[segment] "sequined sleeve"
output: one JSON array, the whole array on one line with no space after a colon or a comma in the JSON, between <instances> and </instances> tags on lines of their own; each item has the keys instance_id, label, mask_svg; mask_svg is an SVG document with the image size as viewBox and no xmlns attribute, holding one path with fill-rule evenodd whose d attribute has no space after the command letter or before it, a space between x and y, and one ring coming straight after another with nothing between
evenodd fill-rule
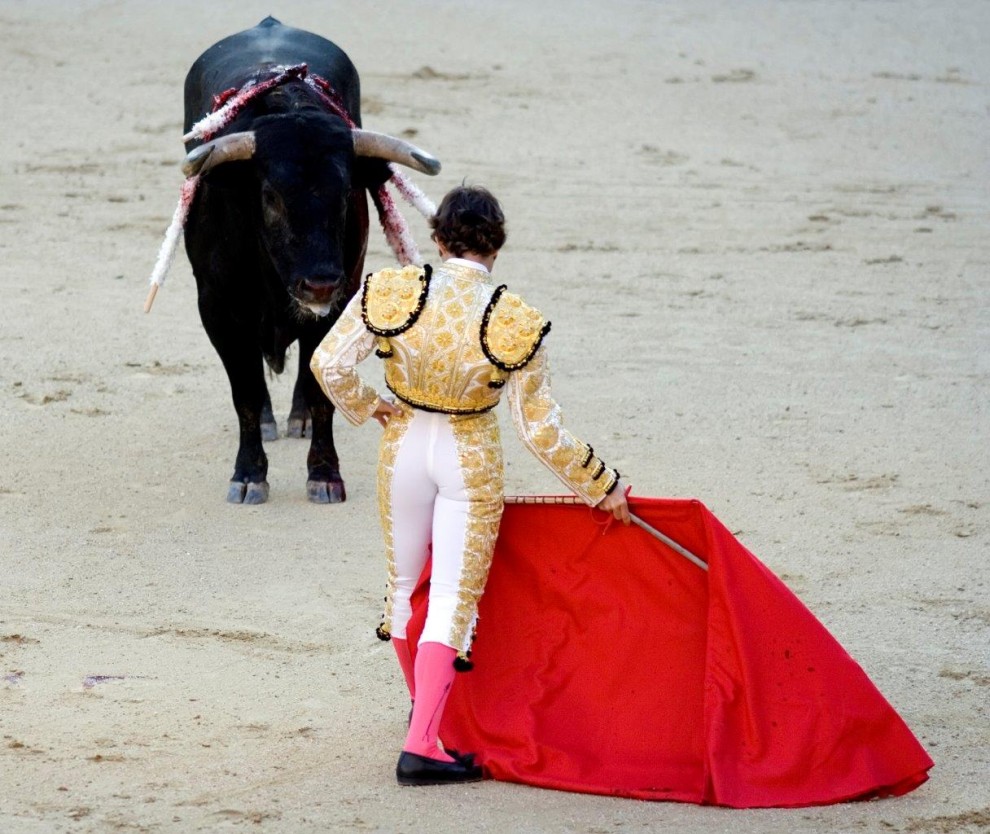
<instances>
[{"instance_id":1,"label":"sequined sleeve","mask_svg":"<svg viewBox=\"0 0 990 834\"><path fill-rule=\"evenodd\" d=\"M374 347L375 336L366 327L362 318L361 295L360 289L312 355L310 366L321 387L328 397L352 424L360 425L373 415L379 399L378 392L362 380L354 367L365 359Z\"/></svg>"},{"instance_id":2,"label":"sequined sleeve","mask_svg":"<svg viewBox=\"0 0 990 834\"><path fill-rule=\"evenodd\" d=\"M507 388L510 410L515 427L522 441L532 453L574 492L591 505L596 505L613 490L618 479L618 472L608 468L595 454L592 447L579 440L564 427L561 409L552 397L546 348L541 346L530 363L510 375Z\"/></svg>"}]
</instances>

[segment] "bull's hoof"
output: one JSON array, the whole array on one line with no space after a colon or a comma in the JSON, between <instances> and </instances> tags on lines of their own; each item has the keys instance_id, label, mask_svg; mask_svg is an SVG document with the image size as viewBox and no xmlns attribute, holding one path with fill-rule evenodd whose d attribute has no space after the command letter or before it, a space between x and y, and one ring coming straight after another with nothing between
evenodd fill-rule
<instances>
[{"instance_id":1,"label":"bull's hoof","mask_svg":"<svg viewBox=\"0 0 990 834\"><path fill-rule=\"evenodd\" d=\"M254 505L266 503L269 496L269 484L265 482L251 482L247 483L232 481L229 486L227 497L229 503Z\"/></svg>"},{"instance_id":2,"label":"bull's hoof","mask_svg":"<svg viewBox=\"0 0 990 834\"><path fill-rule=\"evenodd\" d=\"M346 499L346 493L343 481L319 481L309 480L307 483L307 497L312 503L327 504L343 503Z\"/></svg>"},{"instance_id":3,"label":"bull's hoof","mask_svg":"<svg viewBox=\"0 0 990 834\"><path fill-rule=\"evenodd\" d=\"M290 415L287 426L287 436L291 438L302 439L310 436L310 425L309 420L305 417L294 417Z\"/></svg>"}]
</instances>

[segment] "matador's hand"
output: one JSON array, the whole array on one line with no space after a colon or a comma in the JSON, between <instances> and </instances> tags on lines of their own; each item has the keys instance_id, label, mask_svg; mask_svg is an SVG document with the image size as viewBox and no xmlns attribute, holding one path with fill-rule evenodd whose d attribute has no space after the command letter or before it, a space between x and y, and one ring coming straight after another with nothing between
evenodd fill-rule
<instances>
[{"instance_id":1,"label":"matador's hand","mask_svg":"<svg viewBox=\"0 0 990 834\"><path fill-rule=\"evenodd\" d=\"M372 416L379 422L382 427L385 427L392 416L400 414L401 410L392 403L386 400L379 398L376 408Z\"/></svg>"},{"instance_id":2,"label":"matador's hand","mask_svg":"<svg viewBox=\"0 0 990 834\"><path fill-rule=\"evenodd\" d=\"M628 505L627 496L630 488L621 480L620 480L610 494L605 497L597 506L598 509L612 513L615 519L619 520L626 525L630 525L630 514Z\"/></svg>"}]
</instances>

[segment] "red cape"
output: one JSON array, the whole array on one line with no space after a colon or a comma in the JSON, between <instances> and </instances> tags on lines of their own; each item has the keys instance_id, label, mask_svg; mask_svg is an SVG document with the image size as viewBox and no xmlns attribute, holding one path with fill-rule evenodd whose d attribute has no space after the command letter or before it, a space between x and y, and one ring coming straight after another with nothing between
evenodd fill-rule
<instances>
[{"instance_id":1,"label":"red cape","mask_svg":"<svg viewBox=\"0 0 990 834\"><path fill-rule=\"evenodd\" d=\"M603 535L605 516L581 505L507 504L489 580L480 606L473 672L457 675L440 733L448 747L475 752L493 778L564 790L739 807L794 807L904 794L922 784L933 761L855 661L777 577L758 560L697 500L632 498L634 513L709 563L707 573L638 528L612 524ZM414 648L424 621L427 573L415 597L409 639Z\"/></svg>"}]
</instances>

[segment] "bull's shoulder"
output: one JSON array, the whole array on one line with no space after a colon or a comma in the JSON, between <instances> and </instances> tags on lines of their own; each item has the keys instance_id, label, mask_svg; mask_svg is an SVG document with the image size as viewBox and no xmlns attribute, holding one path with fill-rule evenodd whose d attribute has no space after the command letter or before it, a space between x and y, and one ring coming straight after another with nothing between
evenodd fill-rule
<instances>
[{"instance_id":1,"label":"bull's shoulder","mask_svg":"<svg viewBox=\"0 0 990 834\"><path fill-rule=\"evenodd\" d=\"M506 291L505 285L501 285L494 292L484 314L480 333L482 348L488 359L502 371L512 371L524 367L533 357L551 326L537 309L527 304L520 296Z\"/></svg>"},{"instance_id":2,"label":"bull's shoulder","mask_svg":"<svg viewBox=\"0 0 990 834\"><path fill-rule=\"evenodd\" d=\"M362 298L362 315L368 330L380 336L395 336L410 328L416 321L424 306L428 295L431 272L430 265L422 267L408 266L398 269L387 268L369 275L365 281Z\"/></svg>"}]
</instances>

